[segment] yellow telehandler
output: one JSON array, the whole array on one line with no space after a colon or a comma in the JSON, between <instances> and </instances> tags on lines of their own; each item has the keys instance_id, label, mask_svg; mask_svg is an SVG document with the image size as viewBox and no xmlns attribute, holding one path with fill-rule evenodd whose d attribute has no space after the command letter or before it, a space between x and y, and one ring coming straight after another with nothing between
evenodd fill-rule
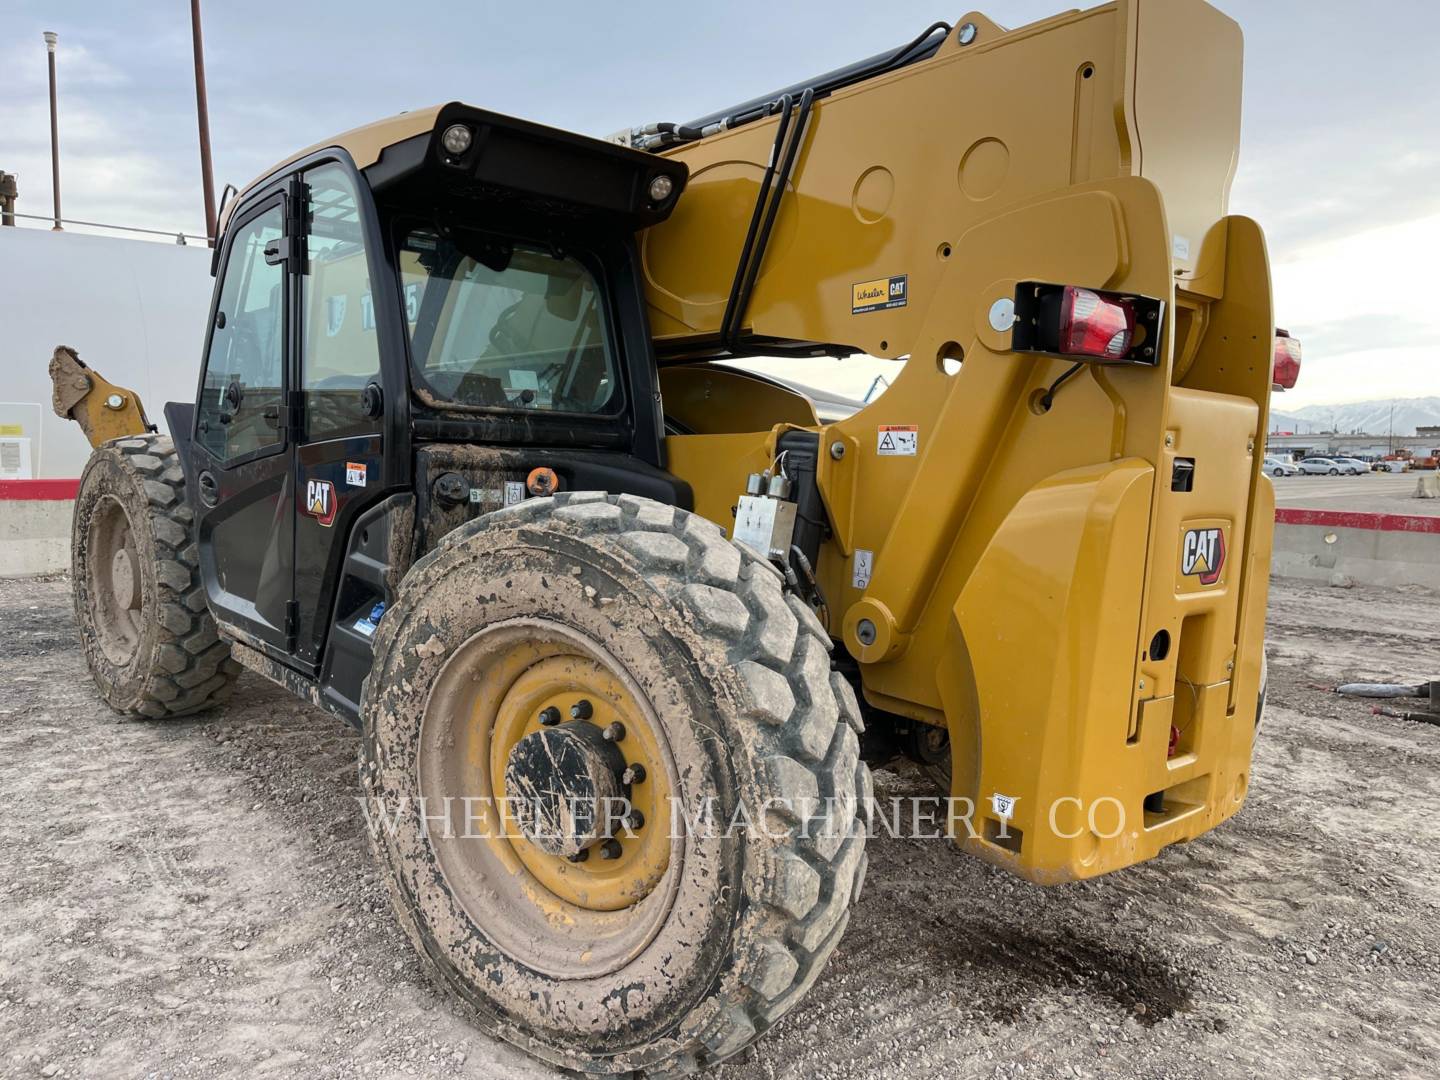
<instances>
[{"instance_id":1,"label":"yellow telehandler","mask_svg":"<svg viewBox=\"0 0 1440 1080\"><path fill-rule=\"evenodd\" d=\"M248 185L223 212L213 305L194 401L164 407L168 436L148 432L140 403L57 350L57 406L93 434L74 519L75 610L94 681L116 711L160 720L216 706L248 667L362 730L361 782L400 920L437 977L475 1006L486 1029L555 1064L594 1075L680 1074L733 1056L778 1020L812 984L841 937L865 875L872 763L909 756L948 787L947 830L965 850L1040 885L1127 868L1221 823L1243 805L1264 694L1263 636L1274 497L1260 464L1276 346L1265 240L1254 221L1226 214L1240 131L1241 32L1201 0L1123 0L1008 30L973 12L889 52L689 123L650 123L599 141L455 103L401 114L298 153ZM848 407L719 360L853 355L904 360L883 397Z\"/></svg>"}]
</instances>

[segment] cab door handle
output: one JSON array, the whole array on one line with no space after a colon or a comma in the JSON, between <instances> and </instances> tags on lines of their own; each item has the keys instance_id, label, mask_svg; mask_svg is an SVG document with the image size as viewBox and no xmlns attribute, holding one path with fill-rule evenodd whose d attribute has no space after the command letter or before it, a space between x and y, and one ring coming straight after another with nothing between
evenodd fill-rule
<instances>
[{"instance_id":1,"label":"cab door handle","mask_svg":"<svg viewBox=\"0 0 1440 1080\"><path fill-rule=\"evenodd\" d=\"M201 472L197 478L197 484L201 501L208 507L212 508L218 504L219 498L219 487L215 477L209 470Z\"/></svg>"}]
</instances>

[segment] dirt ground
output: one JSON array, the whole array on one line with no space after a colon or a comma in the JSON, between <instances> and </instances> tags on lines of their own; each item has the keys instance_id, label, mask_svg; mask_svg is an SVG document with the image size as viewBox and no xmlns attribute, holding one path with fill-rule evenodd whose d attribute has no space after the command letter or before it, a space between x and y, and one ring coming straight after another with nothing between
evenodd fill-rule
<instances>
[{"instance_id":1,"label":"dirt ground","mask_svg":"<svg viewBox=\"0 0 1440 1080\"><path fill-rule=\"evenodd\" d=\"M873 839L866 889L839 950L813 992L752 1050L714 1073L725 1080L846 1080L864 1077L1272 1077L1437 1076L1440 1066L1440 729L1378 716L1321 688L1348 678L1415 680L1440 675L1440 596L1416 590L1337 589L1276 581L1272 598L1270 702L1246 808L1229 824L1146 865L1093 882L1043 891L931 841ZM356 736L339 722L247 674L237 703L210 717L171 723L120 721L97 701L76 643L66 581L0 581L0 1076L384 1076L522 1078L554 1074L468 1026L463 1009L433 992L395 921L369 856L355 794ZM877 773L879 796L929 793L917 776Z\"/></svg>"}]
</instances>

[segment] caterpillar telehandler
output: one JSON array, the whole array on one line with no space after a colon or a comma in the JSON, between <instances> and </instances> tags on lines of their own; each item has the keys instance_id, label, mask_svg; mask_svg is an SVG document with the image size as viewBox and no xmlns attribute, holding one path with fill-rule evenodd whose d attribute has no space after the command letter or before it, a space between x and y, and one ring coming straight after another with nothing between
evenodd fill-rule
<instances>
[{"instance_id":1,"label":"caterpillar telehandler","mask_svg":"<svg viewBox=\"0 0 1440 1080\"><path fill-rule=\"evenodd\" d=\"M656 123L595 140L454 103L367 125L289 158L228 202L214 256L215 293L195 402L164 407L169 436L151 433L139 403L57 349L57 408L80 418L97 443L75 504L75 611L94 680L113 709L159 720L222 703L246 667L360 727L362 790L384 825L370 830L402 923L437 977L473 1004L483 1026L548 1061L590 1074L679 1073L730 1057L777 1021L812 984L843 933L865 875L872 761L911 756L950 789L949 830L964 849L1035 883L1062 883L1128 867L1220 824L1243 805L1263 697L1263 631L1274 497L1259 468L1276 345L1262 231L1226 209L1240 131L1241 34L1233 22L1198 0L1124 0L1008 31L978 13L933 26L904 47L687 124ZM906 361L883 396L861 409L823 408L787 384L717 360L858 354Z\"/></svg>"}]
</instances>

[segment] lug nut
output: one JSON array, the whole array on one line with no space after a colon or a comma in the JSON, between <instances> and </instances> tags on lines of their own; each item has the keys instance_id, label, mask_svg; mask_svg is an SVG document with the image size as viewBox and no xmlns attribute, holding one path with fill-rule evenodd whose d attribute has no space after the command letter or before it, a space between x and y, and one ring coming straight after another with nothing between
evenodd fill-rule
<instances>
[{"instance_id":1,"label":"lug nut","mask_svg":"<svg viewBox=\"0 0 1440 1080\"><path fill-rule=\"evenodd\" d=\"M623 773L621 778L623 783L627 785L632 785L644 782L646 778L646 771L643 765L638 762L627 767Z\"/></svg>"},{"instance_id":2,"label":"lug nut","mask_svg":"<svg viewBox=\"0 0 1440 1080\"><path fill-rule=\"evenodd\" d=\"M605 860L612 860L620 857L622 853L622 849L619 841L611 837L602 842L599 848L600 857Z\"/></svg>"},{"instance_id":3,"label":"lug nut","mask_svg":"<svg viewBox=\"0 0 1440 1080\"><path fill-rule=\"evenodd\" d=\"M572 863L578 863L586 861L589 855L589 850L587 847L567 856L568 861Z\"/></svg>"},{"instance_id":4,"label":"lug nut","mask_svg":"<svg viewBox=\"0 0 1440 1080\"><path fill-rule=\"evenodd\" d=\"M614 721L604 728L602 734L604 739L613 742L617 742L621 741L625 738L626 732L624 725L618 721Z\"/></svg>"},{"instance_id":5,"label":"lug nut","mask_svg":"<svg viewBox=\"0 0 1440 1080\"><path fill-rule=\"evenodd\" d=\"M628 815L621 822L626 829L631 832L635 832L643 828L646 819L640 810L632 808Z\"/></svg>"},{"instance_id":6,"label":"lug nut","mask_svg":"<svg viewBox=\"0 0 1440 1080\"><path fill-rule=\"evenodd\" d=\"M538 718L541 725L546 726L553 726L559 724L562 718L559 709L553 706L550 706L541 711Z\"/></svg>"},{"instance_id":7,"label":"lug nut","mask_svg":"<svg viewBox=\"0 0 1440 1080\"><path fill-rule=\"evenodd\" d=\"M580 699L570 710L570 715L573 720L587 720L591 718L593 714L593 707L590 701L586 699Z\"/></svg>"}]
</instances>

